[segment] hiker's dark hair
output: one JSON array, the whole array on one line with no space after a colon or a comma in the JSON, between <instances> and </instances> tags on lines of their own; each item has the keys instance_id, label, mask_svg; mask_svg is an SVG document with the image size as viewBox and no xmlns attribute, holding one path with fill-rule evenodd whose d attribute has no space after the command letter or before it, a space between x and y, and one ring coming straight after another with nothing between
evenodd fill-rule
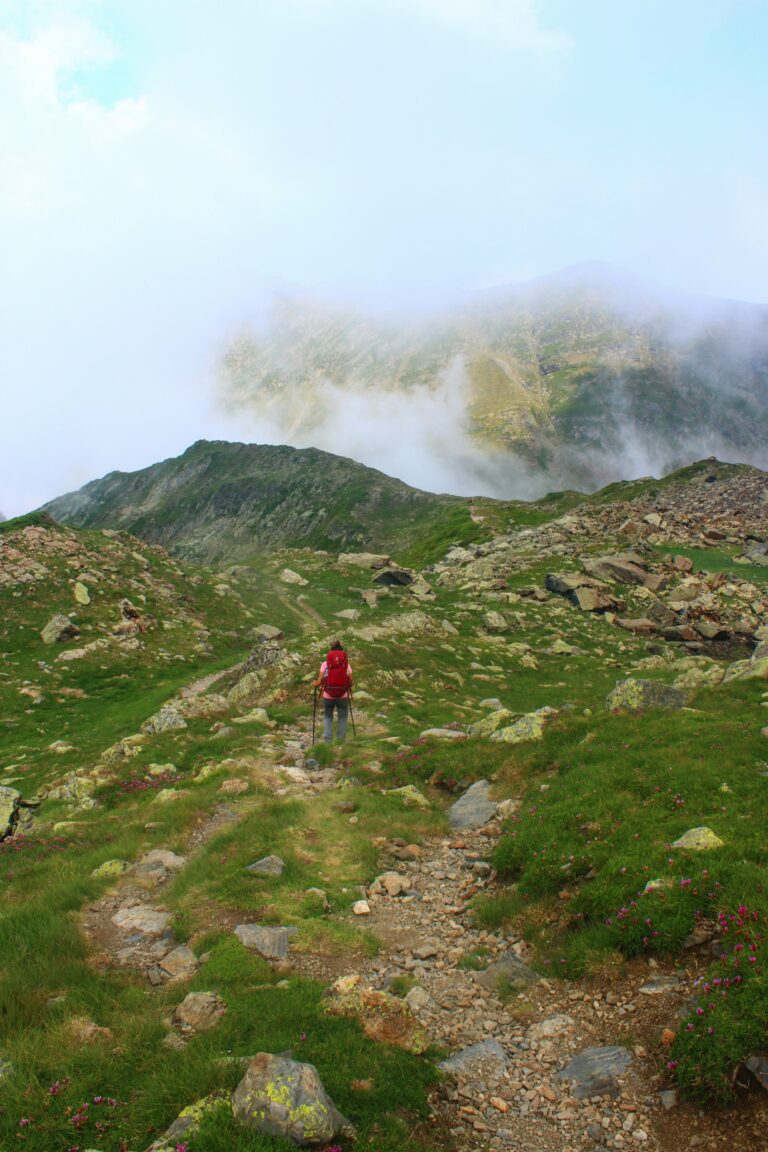
<instances>
[{"instance_id":1,"label":"hiker's dark hair","mask_svg":"<svg viewBox=\"0 0 768 1152\"><path fill-rule=\"evenodd\" d=\"M344 645L339 641L335 641L330 647L330 651L344 651Z\"/></svg>"}]
</instances>

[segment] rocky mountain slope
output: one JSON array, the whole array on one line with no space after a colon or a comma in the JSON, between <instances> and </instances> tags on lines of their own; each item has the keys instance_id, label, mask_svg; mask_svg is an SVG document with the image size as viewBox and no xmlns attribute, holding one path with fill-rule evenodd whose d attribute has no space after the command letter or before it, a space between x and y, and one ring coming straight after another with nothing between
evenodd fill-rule
<instances>
[{"instance_id":1,"label":"rocky mountain slope","mask_svg":"<svg viewBox=\"0 0 768 1152\"><path fill-rule=\"evenodd\" d=\"M538 494L554 487L596 488L610 481L650 472L663 473L708 454L765 465L768 439L768 307L682 296L601 265L584 265L519 286L481 291L439 314L405 320L322 306L296 298L276 303L270 322L237 339L222 363L222 400L230 408L270 419L290 443L308 437L325 446L329 384L337 407L344 408L344 396L368 396L378 412L386 399L394 409L408 398L427 393L446 397L442 415L447 458L453 453L459 428L467 425L478 449L474 477L495 495ZM365 460L363 439L354 454Z\"/></svg>"},{"instance_id":2,"label":"rocky mountain slope","mask_svg":"<svg viewBox=\"0 0 768 1152\"><path fill-rule=\"evenodd\" d=\"M282 446L200 441L179 456L134 473L112 473L46 505L44 510L59 521L81 527L108 527L124 529L184 556L204 561L236 561L272 547L307 545L316 548L403 549L427 532L443 526L472 528L462 500L422 492L346 458L311 449L299 450Z\"/></svg>"},{"instance_id":3,"label":"rocky mountain slope","mask_svg":"<svg viewBox=\"0 0 768 1152\"><path fill-rule=\"evenodd\" d=\"M0 534L0 1146L108 1152L282 1152L308 1136L321 1149L357 1147L375 1152L543 1152L760 1146L768 1116L764 1051L765 988L768 636L768 475L706 460L669 480L622 484L589 499L567 492L534 505L477 503L469 536L457 531L428 564L351 550L275 549L219 572L195 568L124 532L63 527L38 516L3 524ZM312 744L312 679L322 653L340 631L355 663L355 734L343 745Z\"/></svg>"}]
</instances>

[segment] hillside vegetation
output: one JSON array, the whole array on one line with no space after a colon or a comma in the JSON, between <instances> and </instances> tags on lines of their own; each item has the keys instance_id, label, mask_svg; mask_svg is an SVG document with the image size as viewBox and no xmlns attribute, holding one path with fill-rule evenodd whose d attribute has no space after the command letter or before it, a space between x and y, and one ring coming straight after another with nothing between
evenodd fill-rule
<instances>
[{"instance_id":1,"label":"hillside vegetation","mask_svg":"<svg viewBox=\"0 0 768 1152\"><path fill-rule=\"evenodd\" d=\"M198 567L122 530L63 526L41 514L2 524L0 539L0 1146L39 1152L271 1152L296 1146L293 1139L247 1126L241 1084L266 1053L314 1066L330 1098L370 1151L625 1148L758 1147L768 1118L763 1024L768 1006L765 970L768 650L767 475L707 460L666 480L621 485L588 500L568 491L535 503L415 504L413 525L387 514L367 540L403 540L391 563L355 548L261 547L213 568ZM312 680L329 643L341 634L355 667L355 730L344 745L312 743ZM145 533L161 531L171 509L140 473ZM338 1121L313 1146L351 1149L349 1128ZM222 459L211 445L193 449L186 463ZM178 535L173 549L192 552L198 538Z\"/></svg>"},{"instance_id":2,"label":"hillside vegetation","mask_svg":"<svg viewBox=\"0 0 768 1152\"><path fill-rule=\"evenodd\" d=\"M124 529L191 559L206 562L232 562L275 547L308 546L318 549L363 550L370 548L404 551L429 533L465 536L476 535L464 500L420 491L353 461L313 449L200 441L179 456L134 473L112 473L46 505L44 510L56 519L79 527L111 527Z\"/></svg>"}]
</instances>

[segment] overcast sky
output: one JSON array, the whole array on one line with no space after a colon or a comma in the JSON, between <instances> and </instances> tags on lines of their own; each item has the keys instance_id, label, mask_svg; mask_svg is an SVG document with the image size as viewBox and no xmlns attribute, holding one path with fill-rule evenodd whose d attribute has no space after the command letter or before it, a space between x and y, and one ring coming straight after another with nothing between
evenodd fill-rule
<instances>
[{"instance_id":1,"label":"overcast sky","mask_svg":"<svg viewBox=\"0 0 768 1152\"><path fill-rule=\"evenodd\" d=\"M198 437L248 435L212 411L211 370L222 344L255 310L267 286L285 283L371 299L414 298L535 276L581 260L604 259L682 289L768 301L767 3L762 0L263 0L0 0L0 512L16 515L113 468L132 469L177 453Z\"/></svg>"}]
</instances>

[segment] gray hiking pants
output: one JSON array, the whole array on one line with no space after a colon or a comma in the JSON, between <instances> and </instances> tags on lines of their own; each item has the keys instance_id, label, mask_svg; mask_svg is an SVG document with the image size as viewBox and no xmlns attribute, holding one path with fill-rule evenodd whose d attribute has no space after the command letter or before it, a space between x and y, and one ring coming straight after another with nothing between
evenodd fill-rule
<instances>
[{"instance_id":1,"label":"gray hiking pants","mask_svg":"<svg viewBox=\"0 0 768 1152\"><path fill-rule=\"evenodd\" d=\"M349 701L346 697L341 699L324 699L324 721L323 740L327 742L331 741L333 737L333 713L335 708L337 715L337 738L340 742L345 740Z\"/></svg>"}]
</instances>

